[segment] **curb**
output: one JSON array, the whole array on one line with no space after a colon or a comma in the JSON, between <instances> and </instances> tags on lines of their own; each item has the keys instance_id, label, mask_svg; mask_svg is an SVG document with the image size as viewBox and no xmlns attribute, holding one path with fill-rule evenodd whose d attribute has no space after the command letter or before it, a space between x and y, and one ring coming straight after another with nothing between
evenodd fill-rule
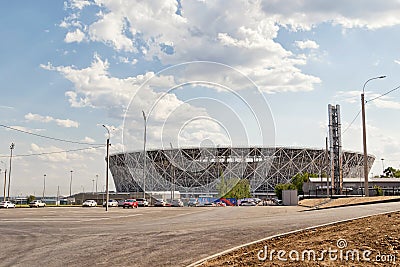
<instances>
[{"instance_id":1,"label":"curb","mask_svg":"<svg viewBox=\"0 0 400 267\"><path fill-rule=\"evenodd\" d=\"M278 237L283 237L292 234L323 227L328 226L330 226L355 220L366 218L379 215L383 215L392 213L396 212L400 212L400 210L395 210L393 211L378 213L370 215L362 216L354 218L337 221L319 225L291 231L284 233L274 235L254 241L234 247L224 251L220 252L199 260L189 265L186 266L189 267L195 267L199 266L207 261L218 257L239 249L242 248L255 244L272 239Z\"/></svg>"},{"instance_id":2,"label":"curb","mask_svg":"<svg viewBox=\"0 0 400 267\"><path fill-rule=\"evenodd\" d=\"M341 205L337 206L325 207L319 208L318 206L314 207L309 207L309 209L302 212L306 212L320 210L330 209L344 207L356 206L369 205L385 203L396 202L400 202L400 198L396 198L398 199L390 199L375 201L371 202L367 202L355 203Z\"/></svg>"}]
</instances>

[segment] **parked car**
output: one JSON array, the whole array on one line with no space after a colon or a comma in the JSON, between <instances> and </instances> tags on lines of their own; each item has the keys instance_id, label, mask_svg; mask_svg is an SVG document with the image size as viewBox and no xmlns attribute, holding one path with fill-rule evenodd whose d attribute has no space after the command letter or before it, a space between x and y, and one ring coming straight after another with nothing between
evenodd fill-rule
<instances>
[{"instance_id":1,"label":"parked car","mask_svg":"<svg viewBox=\"0 0 400 267\"><path fill-rule=\"evenodd\" d=\"M155 207L163 207L167 205L165 204L167 204L165 200L161 199L157 199L154 204Z\"/></svg>"},{"instance_id":2,"label":"parked car","mask_svg":"<svg viewBox=\"0 0 400 267\"><path fill-rule=\"evenodd\" d=\"M3 201L1 202L0 203L0 208L15 208L16 206L15 204L10 201Z\"/></svg>"},{"instance_id":3,"label":"parked car","mask_svg":"<svg viewBox=\"0 0 400 267\"><path fill-rule=\"evenodd\" d=\"M273 198L271 199L274 205L283 205L283 201L277 198Z\"/></svg>"},{"instance_id":4,"label":"parked car","mask_svg":"<svg viewBox=\"0 0 400 267\"><path fill-rule=\"evenodd\" d=\"M36 208L41 207L45 207L46 205L45 203L40 200L34 200L30 202L29 205L30 208L34 207Z\"/></svg>"},{"instance_id":5,"label":"parked car","mask_svg":"<svg viewBox=\"0 0 400 267\"><path fill-rule=\"evenodd\" d=\"M113 199L109 199L108 203L108 207L118 207L118 201L117 201ZM107 204L105 200L103 203L103 207L106 207L106 203Z\"/></svg>"},{"instance_id":6,"label":"parked car","mask_svg":"<svg viewBox=\"0 0 400 267\"><path fill-rule=\"evenodd\" d=\"M242 202L241 200L240 206L256 206L257 204L255 202L247 200L243 200Z\"/></svg>"},{"instance_id":7,"label":"parked car","mask_svg":"<svg viewBox=\"0 0 400 267\"><path fill-rule=\"evenodd\" d=\"M118 207L123 207L125 200L119 200L118 203Z\"/></svg>"},{"instance_id":8,"label":"parked car","mask_svg":"<svg viewBox=\"0 0 400 267\"><path fill-rule=\"evenodd\" d=\"M137 203L138 201L138 206L143 207L148 207L149 205L148 201L144 198L136 198Z\"/></svg>"},{"instance_id":9,"label":"parked car","mask_svg":"<svg viewBox=\"0 0 400 267\"><path fill-rule=\"evenodd\" d=\"M196 207L200 204L199 203L198 199L194 198L190 198L192 199L189 199L188 204L189 207Z\"/></svg>"},{"instance_id":10,"label":"parked car","mask_svg":"<svg viewBox=\"0 0 400 267\"><path fill-rule=\"evenodd\" d=\"M217 205L215 206L222 207L226 207L226 203L225 203L221 201L214 203Z\"/></svg>"},{"instance_id":11,"label":"parked car","mask_svg":"<svg viewBox=\"0 0 400 267\"><path fill-rule=\"evenodd\" d=\"M215 203L211 202L206 202L202 204L202 206L209 207L214 207L217 205Z\"/></svg>"},{"instance_id":12,"label":"parked car","mask_svg":"<svg viewBox=\"0 0 400 267\"><path fill-rule=\"evenodd\" d=\"M124 201L123 208L137 208L138 206L138 201L137 203L136 199L127 199Z\"/></svg>"},{"instance_id":13,"label":"parked car","mask_svg":"<svg viewBox=\"0 0 400 267\"><path fill-rule=\"evenodd\" d=\"M95 207L97 206L97 202L94 200L85 200L87 201L83 202L82 207Z\"/></svg>"},{"instance_id":14,"label":"parked car","mask_svg":"<svg viewBox=\"0 0 400 267\"><path fill-rule=\"evenodd\" d=\"M174 207L183 207L184 205L182 201L180 200L182 199L175 199L171 201L171 206Z\"/></svg>"}]
</instances>

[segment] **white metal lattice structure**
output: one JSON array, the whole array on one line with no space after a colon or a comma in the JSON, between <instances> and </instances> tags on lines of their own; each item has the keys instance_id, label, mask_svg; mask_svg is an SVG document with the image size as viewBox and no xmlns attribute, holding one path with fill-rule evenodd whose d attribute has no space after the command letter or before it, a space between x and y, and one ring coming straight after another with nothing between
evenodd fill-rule
<instances>
[{"instance_id":1,"label":"white metal lattice structure","mask_svg":"<svg viewBox=\"0 0 400 267\"><path fill-rule=\"evenodd\" d=\"M146 151L146 191L169 191L175 183L175 189L181 192L200 193L216 193L222 178L231 183L240 179L248 179L252 192L273 192L275 184L288 182L295 174L306 172L320 174L327 173L327 162L325 150L321 149L274 147L220 147L216 148L191 148L152 150ZM137 192L142 191L143 177L143 151L114 154L110 156L110 166L117 192ZM345 177L359 177L363 172L363 155L355 152L343 152L343 173ZM368 160L370 169L375 158L371 155Z\"/></svg>"}]
</instances>

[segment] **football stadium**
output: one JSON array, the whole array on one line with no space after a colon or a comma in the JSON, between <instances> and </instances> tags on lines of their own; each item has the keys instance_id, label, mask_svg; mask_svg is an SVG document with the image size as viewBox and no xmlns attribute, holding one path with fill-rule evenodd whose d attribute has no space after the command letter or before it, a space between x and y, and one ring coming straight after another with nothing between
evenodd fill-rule
<instances>
[{"instance_id":1,"label":"football stadium","mask_svg":"<svg viewBox=\"0 0 400 267\"><path fill-rule=\"evenodd\" d=\"M329 156L325 149L279 147L199 147L197 148L186 148L151 150L119 153L110 155L110 168L117 192L157 192L175 190L186 196L217 195L221 190L221 182L232 185L240 179L248 179L252 193L259 194L273 193L276 184L288 182L293 176L299 173L309 173L323 175L329 172ZM343 177L363 177L363 154L349 151L342 151L342 157ZM372 167L375 157L368 155L368 170Z\"/></svg>"}]
</instances>

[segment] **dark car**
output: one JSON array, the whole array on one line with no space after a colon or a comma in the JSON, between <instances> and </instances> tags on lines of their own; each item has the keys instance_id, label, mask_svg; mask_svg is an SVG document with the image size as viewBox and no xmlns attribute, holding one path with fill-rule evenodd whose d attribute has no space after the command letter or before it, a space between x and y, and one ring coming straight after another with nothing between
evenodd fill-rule
<instances>
[{"instance_id":1,"label":"dark car","mask_svg":"<svg viewBox=\"0 0 400 267\"><path fill-rule=\"evenodd\" d=\"M190 199L189 198L188 206L191 207L195 207L199 206L199 202L198 199L194 198Z\"/></svg>"},{"instance_id":2,"label":"dark car","mask_svg":"<svg viewBox=\"0 0 400 267\"><path fill-rule=\"evenodd\" d=\"M148 207L149 205L148 201L144 198L137 198L136 201L138 202L138 206L143 207Z\"/></svg>"},{"instance_id":3,"label":"dark car","mask_svg":"<svg viewBox=\"0 0 400 267\"><path fill-rule=\"evenodd\" d=\"M183 202L179 199L175 199L171 201L171 206L174 207L182 207L184 206Z\"/></svg>"},{"instance_id":4,"label":"dark car","mask_svg":"<svg viewBox=\"0 0 400 267\"><path fill-rule=\"evenodd\" d=\"M123 208L137 208L138 206L138 201L137 203L136 199L127 199L124 201Z\"/></svg>"}]
</instances>

